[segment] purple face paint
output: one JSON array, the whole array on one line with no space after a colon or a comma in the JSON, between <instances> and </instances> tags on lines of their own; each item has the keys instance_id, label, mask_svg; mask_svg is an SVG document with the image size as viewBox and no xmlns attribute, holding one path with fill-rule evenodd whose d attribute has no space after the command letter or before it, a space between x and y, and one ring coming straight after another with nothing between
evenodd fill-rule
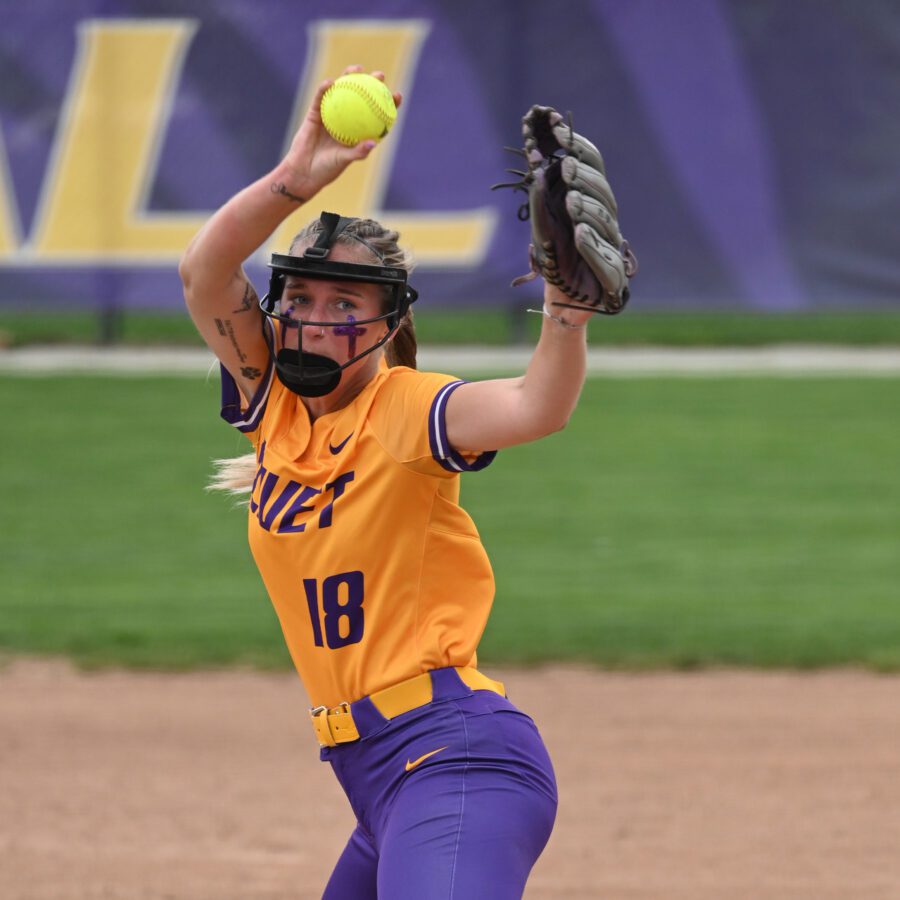
<instances>
[{"instance_id":1,"label":"purple face paint","mask_svg":"<svg viewBox=\"0 0 900 900\"><path fill-rule=\"evenodd\" d=\"M334 334L339 335L344 335L348 337L348 341L349 355L351 358L356 355L356 338L366 333L366 329L355 325L354 324L356 320L354 316L348 314L347 319L347 325L338 326L334 328Z\"/></svg>"}]
</instances>

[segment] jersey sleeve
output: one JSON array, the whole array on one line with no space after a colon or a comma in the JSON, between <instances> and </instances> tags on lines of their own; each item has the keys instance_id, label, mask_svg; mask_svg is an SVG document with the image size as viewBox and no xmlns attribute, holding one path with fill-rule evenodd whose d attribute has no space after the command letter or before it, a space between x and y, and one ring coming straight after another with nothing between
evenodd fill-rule
<instances>
[{"instance_id":1,"label":"jersey sleeve","mask_svg":"<svg viewBox=\"0 0 900 900\"><path fill-rule=\"evenodd\" d=\"M221 417L240 431L255 443L255 435L262 421L271 390L274 377L275 338L272 323L265 317L263 324L263 333L270 350L268 364L258 387L250 402L245 405L242 394L230 372L220 362L221 392Z\"/></svg>"},{"instance_id":2,"label":"jersey sleeve","mask_svg":"<svg viewBox=\"0 0 900 900\"><path fill-rule=\"evenodd\" d=\"M478 471L490 464L496 455L496 451L479 448L459 448L451 445L447 436L446 417L447 402L453 391L466 382L447 375L432 373L422 373L410 369L391 375L385 390L380 391L373 417L373 422L380 442L387 452L400 463L423 474L450 476L462 472Z\"/></svg>"}]
</instances>

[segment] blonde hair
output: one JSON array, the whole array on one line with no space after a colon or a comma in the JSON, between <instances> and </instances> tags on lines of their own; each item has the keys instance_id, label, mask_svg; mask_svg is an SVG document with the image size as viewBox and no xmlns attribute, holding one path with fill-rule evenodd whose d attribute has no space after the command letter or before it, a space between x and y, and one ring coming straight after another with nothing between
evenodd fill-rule
<instances>
[{"instance_id":1,"label":"blonde hair","mask_svg":"<svg viewBox=\"0 0 900 900\"><path fill-rule=\"evenodd\" d=\"M336 237L336 243L352 246L364 245L384 266L403 269L409 274L414 266L411 255L399 245L399 232L388 229L373 219L355 219ZM237 496L250 494L258 467L255 454L251 453L239 457L213 460L214 472L207 487L209 491L218 490ZM402 318L396 332L385 348L385 361L389 367L400 366L416 368L417 342L412 310L410 308ZM292 240L290 251L293 255L305 244L311 244L324 227L318 218L305 226Z\"/></svg>"}]
</instances>

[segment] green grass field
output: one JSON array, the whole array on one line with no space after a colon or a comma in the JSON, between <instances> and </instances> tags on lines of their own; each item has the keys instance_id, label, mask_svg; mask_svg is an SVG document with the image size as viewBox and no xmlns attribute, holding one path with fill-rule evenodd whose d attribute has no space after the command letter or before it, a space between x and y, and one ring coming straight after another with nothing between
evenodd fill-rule
<instances>
[{"instance_id":1,"label":"green grass field","mask_svg":"<svg viewBox=\"0 0 900 900\"><path fill-rule=\"evenodd\" d=\"M627 314L615 317L598 317L591 329L591 343L608 345L733 346L756 346L765 344L808 343L866 345L900 345L900 312L777 314L726 312L657 312L628 307ZM416 319L420 342L432 344L477 344L500 345L516 341L534 341L540 328L540 317L522 313L529 303L525 298L516 308L478 307L455 311L418 304ZM100 340L101 328L97 315L86 312L68 313L57 311L44 315L0 309L0 346L20 346L33 343L94 343ZM129 344L159 344L201 346L201 341L186 313L156 313L135 311L123 314L115 326L119 341Z\"/></svg>"},{"instance_id":2,"label":"green grass field","mask_svg":"<svg viewBox=\"0 0 900 900\"><path fill-rule=\"evenodd\" d=\"M900 427L896 378L819 378L591 379L570 428L540 443L503 452L488 470L464 478L463 496L495 564L499 592L480 655L487 662L589 661L609 667L792 666L860 665L883 670L900 670ZM65 654L86 665L190 667L241 663L265 667L288 666L277 624L245 545L245 513L228 498L203 492L211 457L241 454L250 445L217 419L218 385L194 378L0 377L0 401L8 414L2 449L2 561L0 565L0 653Z\"/></svg>"}]
</instances>

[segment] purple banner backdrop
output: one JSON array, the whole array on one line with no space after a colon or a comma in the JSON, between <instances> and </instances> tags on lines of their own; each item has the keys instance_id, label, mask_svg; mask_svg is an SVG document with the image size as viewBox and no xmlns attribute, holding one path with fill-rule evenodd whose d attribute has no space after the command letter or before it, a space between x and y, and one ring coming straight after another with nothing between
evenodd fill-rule
<instances>
[{"instance_id":1,"label":"purple banner backdrop","mask_svg":"<svg viewBox=\"0 0 900 900\"><path fill-rule=\"evenodd\" d=\"M177 260L182 247L212 209L277 163L313 83L340 63L358 61L384 68L406 97L397 127L378 151L372 170L302 211L305 219L340 201L339 212L372 214L401 229L421 261L414 280L426 303L438 305L527 304L536 287L511 289L508 282L527 268L527 228L515 216L523 195L488 190L516 160L501 148L519 143L519 119L534 101L573 111L575 128L601 146L620 205L622 228L642 260L634 297L645 308L843 309L900 306L900 5L894 0L678 0L571 0L556 4L507 0L333 0L327 5L259 0L178 1L38 0L29 4L0 0L0 306L101 305L181 307ZM247 265L258 288L265 284L267 252L285 247L286 230Z\"/></svg>"}]
</instances>

